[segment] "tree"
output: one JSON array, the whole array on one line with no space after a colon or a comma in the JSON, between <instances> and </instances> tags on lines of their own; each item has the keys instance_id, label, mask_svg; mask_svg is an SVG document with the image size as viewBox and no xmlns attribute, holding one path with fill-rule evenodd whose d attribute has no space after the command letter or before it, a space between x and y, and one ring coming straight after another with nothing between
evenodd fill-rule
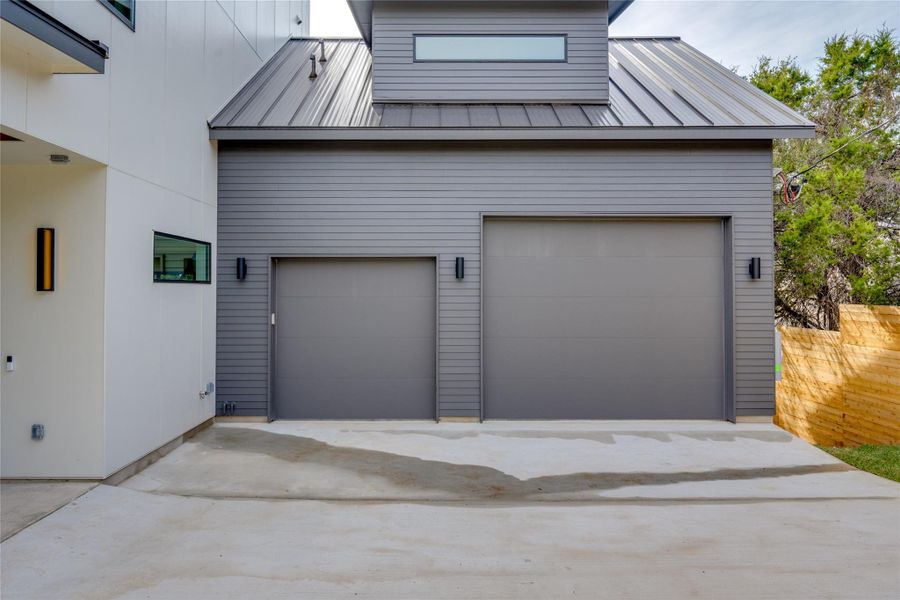
<instances>
[{"instance_id":1,"label":"tree","mask_svg":"<svg viewBox=\"0 0 900 600\"><path fill-rule=\"evenodd\" d=\"M774 197L775 260L775 304L777 321L793 325L825 329L837 329L839 303L900 304L900 118L900 44L886 28L871 36L843 34L827 40L815 79L800 68L793 57L776 62L762 56L749 78L753 84L816 123L816 139L775 141L774 162L794 185L802 184L800 195L794 200L778 183Z\"/></svg>"}]
</instances>

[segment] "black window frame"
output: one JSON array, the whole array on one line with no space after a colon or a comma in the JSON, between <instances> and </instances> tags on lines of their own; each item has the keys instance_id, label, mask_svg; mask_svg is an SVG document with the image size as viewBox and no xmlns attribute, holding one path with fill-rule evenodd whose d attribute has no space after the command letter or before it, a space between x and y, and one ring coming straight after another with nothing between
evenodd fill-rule
<instances>
[{"instance_id":1,"label":"black window frame","mask_svg":"<svg viewBox=\"0 0 900 600\"><path fill-rule=\"evenodd\" d=\"M204 285L211 285L213 277L211 260L212 256L212 247L210 242L154 230L153 233L153 260L156 261L156 247L155 242L157 236L179 241L189 242L207 247L206 264L206 272L208 276L208 280L200 280L196 279L190 280L180 279L156 279L157 272L154 264L152 270L152 279L153 283L199 284Z\"/></svg>"},{"instance_id":2,"label":"black window frame","mask_svg":"<svg viewBox=\"0 0 900 600\"><path fill-rule=\"evenodd\" d=\"M131 18L130 20L119 11L111 0L97 0L103 5L123 23L133 31L135 31L136 10L137 0L135 0L131 9Z\"/></svg>"},{"instance_id":3,"label":"black window frame","mask_svg":"<svg viewBox=\"0 0 900 600\"><path fill-rule=\"evenodd\" d=\"M547 32L535 33L489 33L485 32L473 33L442 33L413 33L413 52L412 57L414 63L492 63L496 64L523 63L541 64L551 63L555 64L568 63L569 52L568 33L551 33ZM419 37L453 37L457 38L470 37L546 37L563 38L564 48L564 57L560 59L443 59L417 59L417 45Z\"/></svg>"}]
</instances>

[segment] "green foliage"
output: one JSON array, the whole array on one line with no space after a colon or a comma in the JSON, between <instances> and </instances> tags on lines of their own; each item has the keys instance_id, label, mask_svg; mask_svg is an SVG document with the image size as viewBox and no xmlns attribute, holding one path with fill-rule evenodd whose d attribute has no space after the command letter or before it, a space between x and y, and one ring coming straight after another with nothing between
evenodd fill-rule
<instances>
[{"instance_id":1,"label":"green foliage","mask_svg":"<svg viewBox=\"0 0 900 600\"><path fill-rule=\"evenodd\" d=\"M786 174L796 174L803 187L798 199L787 203L777 180L775 197L776 315L780 321L800 326L837 329L839 303L900 304L900 127L897 120L900 101L900 43L887 29L870 36L842 34L827 40L815 79L801 69L792 57L775 63L768 57L761 58L749 79L753 84L799 112L816 124L816 140L779 140L774 147L774 164Z\"/></svg>"},{"instance_id":2,"label":"green foliage","mask_svg":"<svg viewBox=\"0 0 900 600\"><path fill-rule=\"evenodd\" d=\"M809 75L797 66L794 57L783 59L774 66L770 57L761 57L752 76L752 83L771 96L794 109L798 109L813 92L812 80Z\"/></svg>"}]
</instances>

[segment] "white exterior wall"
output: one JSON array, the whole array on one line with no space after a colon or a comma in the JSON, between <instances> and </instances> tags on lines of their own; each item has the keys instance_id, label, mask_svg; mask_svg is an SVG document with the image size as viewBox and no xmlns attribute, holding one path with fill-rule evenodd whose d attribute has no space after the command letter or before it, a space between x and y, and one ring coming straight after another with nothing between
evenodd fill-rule
<instances>
[{"instance_id":1,"label":"white exterior wall","mask_svg":"<svg viewBox=\"0 0 900 600\"><path fill-rule=\"evenodd\" d=\"M52 75L22 52L4 46L1 124L105 164L105 315L102 327L94 333L104 352L104 407L100 416L104 457L87 472L50 472L34 450L42 444L50 447L54 427L43 442L7 446L6 413L14 407L28 407L34 387L21 377L15 393L3 388L4 477L9 465L16 465L16 477L106 476L214 415L214 398L200 399L198 394L215 376L215 285L177 285L152 282L152 231L157 230L215 243L216 228L216 145L209 141L206 123L288 37L308 32L308 0L137 1L134 32L96 0L38 1L34 3L83 35L109 45L106 74ZM69 424L73 438L86 441L99 435L95 418ZM68 402L76 406L87 402L85 387L73 386ZM3 354L19 340L3 329ZM3 304L4 320L21 309ZM87 446L69 446L65 452L87 452ZM49 369L44 372L64 375L64 370Z\"/></svg>"},{"instance_id":2,"label":"white exterior wall","mask_svg":"<svg viewBox=\"0 0 900 600\"><path fill-rule=\"evenodd\" d=\"M0 275L3 355L15 355L16 371L2 374L2 430L0 434L3 477L41 476L48 477L94 477L104 469L103 419L104 381L103 315L104 299L104 225L105 169L101 166L62 165L4 165L0 190L0 220L2 224L2 269ZM57 270L54 292L36 292L35 227L50 226L56 227ZM47 438L39 442L29 439L32 423L44 424Z\"/></svg>"}]
</instances>

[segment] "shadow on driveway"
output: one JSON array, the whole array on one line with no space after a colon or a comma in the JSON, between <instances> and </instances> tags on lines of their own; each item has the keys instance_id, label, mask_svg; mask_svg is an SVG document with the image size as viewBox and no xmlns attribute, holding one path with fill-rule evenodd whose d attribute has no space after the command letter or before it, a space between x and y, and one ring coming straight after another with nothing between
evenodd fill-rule
<instances>
[{"instance_id":1,"label":"shadow on driveway","mask_svg":"<svg viewBox=\"0 0 900 600\"><path fill-rule=\"evenodd\" d=\"M852 471L852 467L842 463L836 463L760 468L728 468L705 471L655 472L589 472L542 476L523 480L492 467L480 465L464 465L424 459L375 450L336 446L311 438L246 428L229 427L211 429L196 438L196 442L211 449L262 454L282 461L317 465L356 473L361 476L383 478L395 486L417 491L430 490L449 492L477 500L490 499L507 500L532 499L545 495L611 490L627 486L660 485L680 483L786 477L809 474Z\"/></svg>"}]
</instances>

